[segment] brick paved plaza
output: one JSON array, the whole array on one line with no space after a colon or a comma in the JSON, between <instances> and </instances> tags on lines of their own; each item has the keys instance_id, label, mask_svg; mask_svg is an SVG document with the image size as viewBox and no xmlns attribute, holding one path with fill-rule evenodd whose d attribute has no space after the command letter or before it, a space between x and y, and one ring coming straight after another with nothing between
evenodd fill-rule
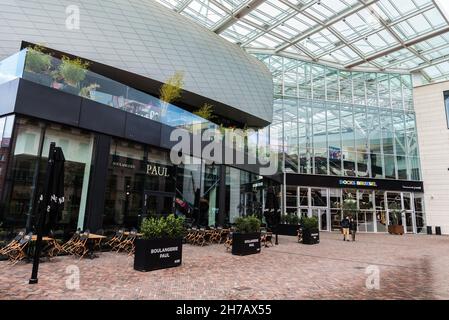
<instances>
[{"instance_id":1,"label":"brick paved plaza","mask_svg":"<svg viewBox=\"0 0 449 320\"><path fill-rule=\"evenodd\" d=\"M241 257L225 252L224 245L211 245L203 247L184 246L183 263L181 267L144 273L133 270L133 258L126 255L108 252L100 253L97 259L85 259L81 261L73 257L58 257L41 264L38 285L27 285L31 270L31 264L21 263L12 267L6 261L0 262L0 299L284 299L449 299L449 238L440 236L410 235L398 236L375 234L358 234L358 242L342 242L340 234L322 233L320 245L309 246L296 243L294 237L280 237L280 246L264 248L261 254ZM71 265L79 266L80 273L80 290L71 290L66 287L66 268ZM366 268L370 266L377 266L380 271L380 290L366 289Z\"/></svg>"}]
</instances>

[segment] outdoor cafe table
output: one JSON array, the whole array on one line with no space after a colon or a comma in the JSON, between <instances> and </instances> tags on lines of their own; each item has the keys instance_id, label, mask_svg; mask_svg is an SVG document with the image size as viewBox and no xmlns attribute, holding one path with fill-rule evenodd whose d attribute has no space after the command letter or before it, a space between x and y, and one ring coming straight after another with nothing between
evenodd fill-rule
<instances>
[{"instance_id":1,"label":"outdoor cafe table","mask_svg":"<svg viewBox=\"0 0 449 320\"><path fill-rule=\"evenodd\" d=\"M88 237L88 244L87 242L88 248L88 255L90 259L93 259L99 257L94 254L94 248L95 244L99 245L100 244L102 240L106 238L106 236L94 234L89 234Z\"/></svg>"},{"instance_id":2,"label":"outdoor cafe table","mask_svg":"<svg viewBox=\"0 0 449 320\"><path fill-rule=\"evenodd\" d=\"M143 235L143 233L136 233L137 238L138 237L142 237ZM128 236L130 235L130 232L124 232L123 235Z\"/></svg>"},{"instance_id":3,"label":"outdoor cafe table","mask_svg":"<svg viewBox=\"0 0 449 320\"><path fill-rule=\"evenodd\" d=\"M28 261L31 261L33 256L34 256L35 247L35 243L37 240L37 235L32 235L31 239L30 243L31 242L26 251ZM42 239L43 242L51 242L55 241L54 238L43 236Z\"/></svg>"}]
</instances>

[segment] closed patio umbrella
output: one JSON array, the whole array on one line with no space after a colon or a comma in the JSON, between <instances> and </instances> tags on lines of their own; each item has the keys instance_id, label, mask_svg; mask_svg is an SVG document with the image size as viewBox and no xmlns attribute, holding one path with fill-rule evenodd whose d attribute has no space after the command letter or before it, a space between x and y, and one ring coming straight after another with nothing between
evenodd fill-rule
<instances>
[{"instance_id":1,"label":"closed patio umbrella","mask_svg":"<svg viewBox=\"0 0 449 320\"><path fill-rule=\"evenodd\" d=\"M50 147L45 177L43 193L39 197L39 213L37 219L37 237L35 249L32 273L29 283L34 284L38 283L38 275L39 261L42 243L42 238L44 231L48 229L53 222L55 224L62 211L64 203L64 165L65 159L61 148L56 146L54 142L51 142Z\"/></svg>"}]
</instances>

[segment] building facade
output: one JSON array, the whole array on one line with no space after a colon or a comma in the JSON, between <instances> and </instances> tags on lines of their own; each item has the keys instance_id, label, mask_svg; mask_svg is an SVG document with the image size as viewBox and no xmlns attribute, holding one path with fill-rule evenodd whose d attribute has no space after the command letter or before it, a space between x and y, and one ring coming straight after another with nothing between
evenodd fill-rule
<instances>
[{"instance_id":1,"label":"building facade","mask_svg":"<svg viewBox=\"0 0 449 320\"><path fill-rule=\"evenodd\" d=\"M426 191L425 196L426 213L428 226L429 224L435 233L435 227L440 227L443 234L449 234L449 215L447 211L449 204L449 165L448 165L449 153L449 81L435 84L416 87L414 91L415 107L416 111L420 146L421 146L421 159L423 180Z\"/></svg>"},{"instance_id":2,"label":"building facade","mask_svg":"<svg viewBox=\"0 0 449 320\"><path fill-rule=\"evenodd\" d=\"M326 66L280 56L266 55L257 55L270 69L273 75L275 95L273 121L270 127L271 144L282 154L284 179L283 200L285 214L312 215L318 216L321 230L326 231L338 230L344 201L351 198L357 201L359 231L374 232L386 232L391 219L390 210L402 210L402 224L408 233L424 233L425 221L424 198L413 96L412 78L410 74L381 73L340 70Z\"/></svg>"},{"instance_id":3,"label":"building facade","mask_svg":"<svg viewBox=\"0 0 449 320\"><path fill-rule=\"evenodd\" d=\"M72 62L66 61L68 54L44 48L45 52L27 48L0 62L0 130L1 135L0 208L1 227L9 236L21 229L34 230L39 206L38 199L42 193L50 143L55 142L65 154L64 190L65 204L61 216L57 218L53 230L66 238L78 228L82 229L112 231L119 227L138 228L144 217L174 214L186 216L194 224L200 226L219 225L224 226L233 223L237 216L255 214L262 216L265 188L278 185L275 179L260 177L258 164L247 160L242 163L225 163L222 158L218 161L202 152L208 142L202 135L206 129L221 130L220 125L200 117L182 108L120 82L122 78L132 83L142 81L141 76L117 69L89 61L88 69L82 69L83 79L75 83L71 83L69 76L61 71L79 58L72 56ZM250 159L249 150L257 150L258 145L269 144L264 130L255 130L252 137L231 148L232 156ZM189 138L188 145L200 141L199 150L189 147L176 155L183 161L175 162L170 154L180 138L170 138L174 132ZM216 115L216 121L239 126L239 121L231 117L223 119ZM180 98L180 105L194 107L189 94ZM94 71L99 70L115 75L114 80ZM48 63L45 68L37 68L37 61ZM208 98L196 96L194 101Z\"/></svg>"}]
</instances>

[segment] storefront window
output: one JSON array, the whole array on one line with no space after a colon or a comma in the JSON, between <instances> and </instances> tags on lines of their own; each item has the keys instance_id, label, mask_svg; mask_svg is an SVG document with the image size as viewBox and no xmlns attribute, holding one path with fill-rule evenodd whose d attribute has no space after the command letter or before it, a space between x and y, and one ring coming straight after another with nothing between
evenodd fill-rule
<instances>
[{"instance_id":1,"label":"storefront window","mask_svg":"<svg viewBox=\"0 0 449 320\"><path fill-rule=\"evenodd\" d=\"M312 188L311 191L311 203L312 207L327 207L327 189L322 188L320 189Z\"/></svg>"},{"instance_id":2,"label":"storefront window","mask_svg":"<svg viewBox=\"0 0 449 320\"><path fill-rule=\"evenodd\" d=\"M61 147L65 158L65 166L64 189L65 204L60 223L71 228L75 222L77 227L83 229L84 225L87 198L92 159L93 145L93 135L80 130L59 125L51 124L46 128L42 154L42 161L47 161L50 143L55 142L57 147ZM45 171L45 164L40 167Z\"/></svg>"},{"instance_id":3,"label":"storefront window","mask_svg":"<svg viewBox=\"0 0 449 320\"><path fill-rule=\"evenodd\" d=\"M14 139L14 151L11 159L9 173L5 185L4 199L5 207L5 221L13 228L18 226L26 228L31 231L35 230L35 223L37 196L42 192L50 143L55 142L57 146L62 148L65 158L64 194L65 200L64 208L60 217L55 220L56 225L51 226L57 236L62 235L67 236L78 227L83 228L90 171L93 143L92 135L77 129L53 124L49 125L39 121L22 118L17 119Z\"/></svg>"}]
</instances>

